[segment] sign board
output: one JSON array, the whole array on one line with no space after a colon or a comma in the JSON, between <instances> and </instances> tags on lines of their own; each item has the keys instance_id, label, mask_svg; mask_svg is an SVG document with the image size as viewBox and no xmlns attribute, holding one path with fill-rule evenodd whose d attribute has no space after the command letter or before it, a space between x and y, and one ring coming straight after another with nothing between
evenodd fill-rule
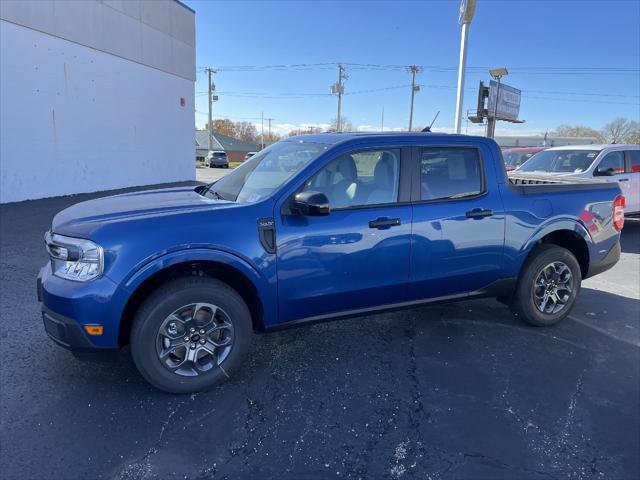
<instances>
[{"instance_id":1,"label":"sign board","mask_svg":"<svg viewBox=\"0 0 640 480\"><path fill-rule=\"evenodd\" d=\"M488 117L494 117L494 111L497 120L517 121L519 113L521 97L521 91L513 87L500 83L499 96L496 112L496 104L497 82L491 79L488 103Z\"/></svg>"}]
</instances>

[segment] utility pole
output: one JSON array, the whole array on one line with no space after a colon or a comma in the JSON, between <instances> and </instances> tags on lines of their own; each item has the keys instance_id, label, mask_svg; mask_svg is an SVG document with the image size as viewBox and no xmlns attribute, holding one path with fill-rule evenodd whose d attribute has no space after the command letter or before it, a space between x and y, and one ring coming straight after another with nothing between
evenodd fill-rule
<instances>
[{"instance_id":1,"label":"utility pole","mask_svg":"<svg viewBox=\"0 0 640 480\"><path fill-rule=\"evenodd\" d=\"M268 118L266 119L268 122L268 135L269 141L272 141L271 132L271 121L275 119L273 118Z\"/></svg>"},{"instance_id":2,"label":"utility pole","mask_svg":"<svg viewBox=\"0 0 640 480\"><path fill-rule=\"evenodd\" d=\"M337 118L336 121L337 123L336 128L339 133L342 129L341 108L341 99L344 92L344 88L343 81L349 77L345 73L344 65L340 64L338 66L339 71L338 77L338 81L331 86L331 93L338 96Z\"/></svg>"},{"instance_id":3,"label":"utility pole","mask_svg":"<svg viewBox=\"0 0 640 480\"><path fill-rule=\"evenodd\" d=\"M415 65L412 65L406 68L408 72L412 73L411 99L410 107L409 126L409 131L412 131L413 112L414 106L414 97L416 92L420 91L420 86L415 84L416 73L421 73L423 70L423 68Z\"/></svg>"},{"instance_id":4,"label":"utility pole","mask_svg":"<svg viewBox=\"0 0 640 480\"><path fill-rule=\"evenodd\" d=\"M212 105L213 101L217 100L217 96L214 97L213 93L215 89L215 85L212 81L212 76L216 71L208 67L204 69L208 75L208 139L208 151L212 150L213 139L212 116Z\"/></svg>"},{"instance_id":5,"label":"utility pole","mask_svg":"<svg viewBox=\"0 0 640 480\"><path fill-rule=\"evenodd\" d=\"M261 149L264 149L264 112L261 112Z\"/></svg>"}]
</instances>

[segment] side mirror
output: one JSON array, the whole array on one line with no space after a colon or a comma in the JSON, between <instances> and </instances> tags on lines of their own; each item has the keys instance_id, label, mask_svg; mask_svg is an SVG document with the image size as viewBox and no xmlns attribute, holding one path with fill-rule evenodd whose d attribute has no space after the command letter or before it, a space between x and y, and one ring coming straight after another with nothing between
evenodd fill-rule
<instances>
[{"instance_id":1,"label":"side mirror","mask_svg":"<svg viewBox=\"0 0 640 480\"><path fill-rule=\"evenodd\" d=\"M329 201L324 193L316 191L304 191L295 195L294 199L291 206L291 210L296 213L307 216L325 216L330 214L330 208Z\"/></svg>"},{"instance_id":2,"label":"side mirror","mask_svg":"<svg viewBox=\"0 0 640 480\"><path fill-rule=\"evenodd\" d=\"M612 176L616 175L616 170L613 168L609 168L604 170L596 169L594 176Z\"/></svg>"}]
</instances>

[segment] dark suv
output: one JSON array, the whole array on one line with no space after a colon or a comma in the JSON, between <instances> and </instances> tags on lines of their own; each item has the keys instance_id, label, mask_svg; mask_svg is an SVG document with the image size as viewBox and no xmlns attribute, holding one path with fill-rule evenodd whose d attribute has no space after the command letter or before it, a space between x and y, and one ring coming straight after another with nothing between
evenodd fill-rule
<instances>
[{"instance_id":1,"label":"dark suv","mask_svg":"<svg viewBox=\"0 0 640 480\"><path fill-rule=\"evenodd\" d=\"M210 151L205 159L205 163L209 168L216 167L229 168L229 163L228 158L226 152L222 151Z\"/></svg>"}]
</instances>

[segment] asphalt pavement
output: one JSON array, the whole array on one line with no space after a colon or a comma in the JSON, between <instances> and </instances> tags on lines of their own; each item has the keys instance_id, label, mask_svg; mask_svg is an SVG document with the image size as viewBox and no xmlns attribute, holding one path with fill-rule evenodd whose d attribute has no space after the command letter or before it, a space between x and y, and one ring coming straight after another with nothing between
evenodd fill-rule
<instances>
[{"instance_id":1,"label":"asphalt pavement","mask_svg":"<svg viewBox=\"0 0 640 480\"><path fill-rule=\"evenodd\" d=\"M269 478L302 480L319 478L458 479L638 479L640 471L640 222L627 221L622 238L623 258L612 270L585 282L572 317L552 329L524 326L505 306L488 299L351 319L256 336L247 364L230 381L207 393L179 396L157 392L139 376L126 350L112 363L84 363L52 343L44 332L35 293L35 277L46 260L42 237L56 211L97 194L0 205L0 337L1 369L0 470L2 479L148 479L155 478L206 479Z\"/></svg>"}]
</instances>

